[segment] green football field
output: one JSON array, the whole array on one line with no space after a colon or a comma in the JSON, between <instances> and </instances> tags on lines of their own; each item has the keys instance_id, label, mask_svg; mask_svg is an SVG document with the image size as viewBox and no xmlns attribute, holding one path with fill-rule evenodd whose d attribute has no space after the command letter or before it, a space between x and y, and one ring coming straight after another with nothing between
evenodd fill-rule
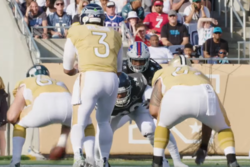
<instances>
[{"instance_id":1,"label":"green football field","mask_svg":"<svg viewBox=\"0 0 250 167\"><path fill-rule=\"evenodd\" d=\"M55 161L36 161L24 160L20 163L22 163L22 167L68 167L72 166L72 160L66 160L54 162ZM110 163L112 167L125 167L123 166L132 167L150 167L151 162L152 161L148 159L146 160L128 160L116 159L112 159L111 158ZM226 160L212 160L210 159L200 166L207 167L227 167L226 162ZM241 166L242 167L250 167L250 160L246 159L242 160L238 160L238 161ZM183 162L191 167L198 167L198 165L195 165L194 160L190 160L192 159L188 160L183 160ZM9 161L10 160L0 160L0 167L8 167ZM172 160L169 160L171 167L173 167L173 165Z\"/></svg>"}]
</instances>

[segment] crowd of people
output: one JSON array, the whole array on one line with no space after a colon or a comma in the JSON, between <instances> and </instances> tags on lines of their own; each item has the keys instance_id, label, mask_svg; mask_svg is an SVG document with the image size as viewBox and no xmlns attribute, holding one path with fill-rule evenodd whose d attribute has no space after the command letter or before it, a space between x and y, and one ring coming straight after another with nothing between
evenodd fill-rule
<instances>
[{"instance_id":1,"label":"crowd of people","mask_svg":"<svg viewBox=\"0 0 250 167\"><path fill-rule=\"evenodd\" d=\"M131 33L135 41L139 41L143 42L153 50L152 58L158 58L158 62L165 63L175 55L175 53L179 53L174 46L181 45L181 51L189 58L197 58L202 57L207 58L212 58L206 63L215 64L226 64L230 63L227 59L229 52L228 43L222 37L222 29L218 25L218 21L210 17L211 16L210 12L212 7L210 0L125 0L115 0L111 1L107 0L75 0L73 3L68 0L17 0L18 3L28 25L33 30L34 38L40 38L44 39L53 38L67 38L68 29L71 25L79 21L79 15L84 7L90 3L95 3L101 6L105 13L105 26L113 28L121 33L121 23L124 22ZM185 54L183 48L190 48L190 43L192 46L192 54ZM159 43L152 46L151 37ZM192 63L205 63L202 61L192 60ZM213 58L225 58L219 61ZM54 28L46 28L51 25ZM167 59L164 61L160 59Z\"/></svg>"}]
</instances>

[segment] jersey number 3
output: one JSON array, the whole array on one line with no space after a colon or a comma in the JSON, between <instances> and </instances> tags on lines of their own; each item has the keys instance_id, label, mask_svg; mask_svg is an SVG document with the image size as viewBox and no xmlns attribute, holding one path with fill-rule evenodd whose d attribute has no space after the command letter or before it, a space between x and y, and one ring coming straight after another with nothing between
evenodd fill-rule
<instances>
[{"instance_id":1,"label":"jersey number 3","mask_svg":"<svg viewBox=\"0 0 250 167\"><path fill-rule=\"evenodd\" d=\"M105 53L103 54L100 53L98 49L99 48L94 48L94 51L95 55L99 57L104 58L108 57L110 53L110 49L108 43L104 41L107 36L107 34L102 32L92 32L93 35L101 36L101 37L98 42L100 44L105 46Z\"/></svg>"}]
</instances>

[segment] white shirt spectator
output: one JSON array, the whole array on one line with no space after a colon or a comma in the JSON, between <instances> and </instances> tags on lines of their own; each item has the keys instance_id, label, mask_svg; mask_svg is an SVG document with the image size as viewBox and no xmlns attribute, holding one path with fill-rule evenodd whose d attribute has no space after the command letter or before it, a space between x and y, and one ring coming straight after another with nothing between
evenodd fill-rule
<instances>
[{"instance_id":1,"label":"white shirt spectator","mask_svg":"<svg viewBox=\"0 0 250 167\"><path fill-rule=\"evenodd\" d=\"M73 18L77 13L78 5L77 5L76 9L75 7L75 3L70 3L72 4L68 5L67 9L66 7L66 12L67 14L72 16L72 20Z\"/></svg>"},{"instance_id":2,"label":"white shirt spectator","mask_svg":"<svg viewBox=\"0 0 250 167\"><path fill-rule=\"evenodd\" d=\"M202 28L198 30L199 41L199 45L203 45L207 39L212 38L213 33L213 29L215 28L211 27L209 28Z\"/></svg>"},{"instance_id":3,"label":"white shirt spectator","mask_svg":"<svg viewBox=\"0 0 250 167\"><path fill-rule=\"evenodd\" d=\"M48 16L54 13L55 12L52 12L48 9L50 8L47 8L46 13L47 17Z\"/></svg>"},{"instance_id":4,"label":"white shirt spectator","mask_svg":"<svg viewBox=\"0 0 250 167\"><path fill-rule=\"evenodd\" d=\"M115 2L116 6L116 14L121 13L123 6L126 4L127 0L113 0L111 1Z\"/></svg>"},{"instance_id":5,"label":"white shirt spectator","mask_svg":"<svg viewBox=\"0 0 250 167\"><path fill-rule=\"evenodd\" d=\"M42 7L46 5L46 0L36 0L37 3L39 7Z\"/></svg>"},{"instance_id":6,"label":"white shirt spectator","mask_svg":"<svg viewBox=\"0 0 250 167\"><path fill-rule=\"evenodd\" d=\"M163 8L163 12L166 13L168 13L171 9L171 5L169 0L164 0Z\"/></svg>"},{"instance_id":7,"label":"white shirt spectator","mask_svg":"<svg viewBox=\"0 0 250 167\"><path fill-rule=\"evenodd\" d=\"M198 19L202 17L202 14L201 9L198 13L194 13L192 17L192 21L189 23L194 23L198 21ZM192 10L192 9L191 5L190 5L186 7L184 11L184 16L189 16ZM210 18L210 13L207 7L204 6L204 11L206 15L207 18Z\"/></svg>"},{"instance_id":8,"label":"white shirt spectator","mask_svg":"<svg viewBox=\"0 0 250 167\"><path fill-rule=\"evenodd\" d=\"M156 61L156 62L160 64L164 64L168 63L169 59L168 61L169 58L173 58L173 56L169 49L165 47L156 47L150 46L149 48L148 46L150 53L151 56L150 57ZM158 59L160 58L161 60Z\"/></svg>"}]
</instances>

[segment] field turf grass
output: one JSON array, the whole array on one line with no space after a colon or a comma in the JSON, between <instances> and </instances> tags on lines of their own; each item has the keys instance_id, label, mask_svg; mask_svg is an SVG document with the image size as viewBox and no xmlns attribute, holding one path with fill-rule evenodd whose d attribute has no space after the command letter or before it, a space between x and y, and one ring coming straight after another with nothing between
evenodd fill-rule
<instances>
[{"instance_id":1,"label":"field turf grass","mask_svg":"<svg viewBox=\"0 0 250 167\"><path fill-rule=\"evenodd\" d=\"M71 159L67 160L57 161L39 161L23 160L21 161L22 167L71 167L72 165L73 160ZM112 159L109 161L112 167L125 167L123 166L132 167L150 167L151 163L151 160L148 159L144 160L145 159L137 160L130 160L116 159ZM221 160L215 159L217 160L213 160L209 159L210 160L206 160L204 164L200 165L203 167L227 167L225 159ZM199 166L195 164L193 159L186 159L182 161L190 167L197 167ZM250 167L250 160L246 159L242 159L244 160L238 160L238 161L241 166L242 167ZM0 162L0 167L8 167L8 165L10 161L5 159L1 159ZM170 166L173 167L173 165L172 160L169 160Z\"/></svg>"}]
</instances>

